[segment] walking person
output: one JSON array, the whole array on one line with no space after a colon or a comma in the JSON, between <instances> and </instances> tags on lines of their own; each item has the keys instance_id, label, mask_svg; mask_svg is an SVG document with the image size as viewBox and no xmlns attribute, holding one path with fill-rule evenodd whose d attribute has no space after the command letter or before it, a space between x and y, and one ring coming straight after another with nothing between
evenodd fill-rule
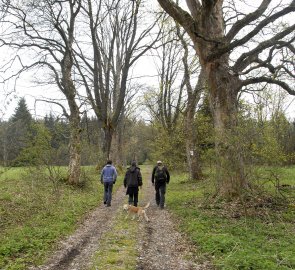
<instances>
[{"instance_id":1,"label":"walking person","mask_svg":"<svg viewBox=\"0 0 295 270\"><path fill-rule=\"evenodd\" d=\"M115 184L117 177L117 173L116 168L112 165L112 161L110 160L108 160L106 166L102 169L101 176L101 183L104 184L104 203L107 207L111 206L113 184Z\"/></svg>"},{"instance_id":2,"label":"walking person","mask_svg":"<svg viewBox=\"0 0 295 270\"><path fill-rule=\"evenodd\" d=\"M156 194L155 195L156 204L162 209L164 208L165 201L166 185L167 184L169 183L170 179L170 175L168 169L163 165L162 161L157 161L157 165L154 168L152 174L152 178L151 180L153 184L155 187Z\"/></svg>"},{"instance_id":3,"label":"walking person","mask_svg":"<svg viewBox=\"0 0 295 270\"><path fill-rule=\"evenodd\" d=\"M129 196L128 202L130 206L131 205L137 206L138 202L138 197L139 187L142 188L142 177L141 172L139 166L138 168L135 161L133 161L130 168L128 168L124 178L124 185L125 189L127 186L126 195L130 195Z\"/></svg>"}]
</instances>

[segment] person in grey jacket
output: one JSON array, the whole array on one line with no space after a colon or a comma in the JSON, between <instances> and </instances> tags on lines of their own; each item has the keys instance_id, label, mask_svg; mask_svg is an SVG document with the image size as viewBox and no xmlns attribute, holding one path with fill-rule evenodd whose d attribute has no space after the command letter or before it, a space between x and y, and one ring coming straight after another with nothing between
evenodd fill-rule
<instances>
[{"instance_id":1,"label":"person in grey jacket","mask_svg":"<svg viewBox=\"0 0 295 270\"><path fill-rule=\"evenodd\" d=\"M140 168L136 166L136 162L134 161L133 161L130 168L128 168L124 178L124 185L125 189L127 186L126 195L129 195L129 199L128 201L129 205L132 205L137 206L138 202L138 198L139 186L141 189L142 185L142 176L140 170Z\"/></svg>"},{"instance_id":2,"label":"person in grey jacket","mask_svg":"<svg viewBox=\"0 0 295 270\"><path fill-rule=\"evenodd\" d=\"M104 184L104 204L109 207L110 205L111 207L112 194L113 184L115 184L117 177L117 173L116 168L112 165L112 161L110 160L108 160L106 166L102 169L101 176L101 183Z\"/></svg>"}]
</instances>

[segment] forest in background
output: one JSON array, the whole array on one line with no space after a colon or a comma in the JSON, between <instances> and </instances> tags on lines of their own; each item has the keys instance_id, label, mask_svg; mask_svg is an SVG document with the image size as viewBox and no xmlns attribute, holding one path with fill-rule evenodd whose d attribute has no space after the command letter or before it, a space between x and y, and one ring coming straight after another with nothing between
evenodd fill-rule
<instances>
[{"instance_id":1,"label":"forest in background","mask_svg":"<svg viewBox=\"0 0 295 270\"><path fill-rule=\"evenodd\" d=\"M0 125L1 138L0 143L1 165L6 167L37 166L66 166L69 161L68 149L70 132L68 120L55 117L51 114L43 119L34 119L27 107L25 99L21 98L14 113L8 121L2 121ZM279 166L295 164L295 123L287 119L282 109L277 108L270 112L270 108L262 108L261 103L257 106L247 104L241 104L241 117L242 129L240 143L245 145L244 149L248 165L256 165ZM115 145L111 146L115 165L126 166L134 160L141 164L154 162L159 159L164 160L166 165L175 169L188 172L186 161L184 119L183 115L178 118L172 133L155 120L147 123L142 120L137 121L135 116L124 119L122 144L120 148ZM204 166L213 166L215 157L214 146L212 116L205 99L197 112L193 124L198 143L197 148ZM85 117L80 120L82 142L81 165L97 165L103 163L102 142L103 130L98 126L96 117ZM116 159L116 154L119 148L122 152L117 155L123 157L120 164ZM249 106L252 106L253 115L249 113Z\"/></svg>"}]
</instances>

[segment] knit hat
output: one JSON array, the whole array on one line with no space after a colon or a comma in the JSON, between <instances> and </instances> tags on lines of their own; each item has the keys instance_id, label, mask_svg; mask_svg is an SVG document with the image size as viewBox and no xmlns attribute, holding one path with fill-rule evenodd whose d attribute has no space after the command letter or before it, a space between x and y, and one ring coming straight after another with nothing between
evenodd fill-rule
<instances>
[{"instance_id":1,"label":"knit hat","mask_svg":"<svg viewBox=\"0 0 295 270\"><path fill-rule=\"evenodd\" d=\"M157 164L162 164L162 161L158 160L160 161L157 161Z\"/></svg>"},{"instance_id":2,"label":"knit hat","mask_svg":"<svg viewBox=\"0 0 295 270\"><path fill-rule=\"evenodd\" d=\"M131 166L136 166L136 161L132 161Z\"/></svg>"}]
</instances>

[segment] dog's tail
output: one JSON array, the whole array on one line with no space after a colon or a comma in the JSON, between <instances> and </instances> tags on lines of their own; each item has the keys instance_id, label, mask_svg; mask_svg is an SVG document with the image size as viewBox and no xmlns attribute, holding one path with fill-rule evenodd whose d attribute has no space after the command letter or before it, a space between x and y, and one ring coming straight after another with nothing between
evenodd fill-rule
<instances>
[{"instance_id":1,"label":"dog's tail","mask_svg":"<svg viewBox=\"0 0 295 270\"><path fill-rule=\"evenodd\" d=\"M148 202L146 206L143 208L146 209L150 206L150 202Z\"/></svg>"}]
</instances>

